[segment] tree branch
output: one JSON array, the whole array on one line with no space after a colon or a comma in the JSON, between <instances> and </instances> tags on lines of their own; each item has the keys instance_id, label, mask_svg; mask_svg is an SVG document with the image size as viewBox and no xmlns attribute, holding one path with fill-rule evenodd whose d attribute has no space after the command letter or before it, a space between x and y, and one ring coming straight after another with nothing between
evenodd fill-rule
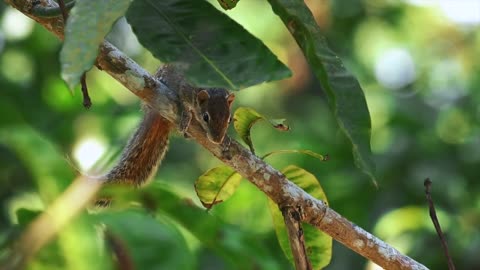
<instances>
[{"instance_id":1,"label":"tree branch","mask_svg":"<svg viewBox=\"0 0 480 270\"><path fill-rule=\"evenodd\" d=\"M438 219L433 201L430 190L432 183L432 181L428 178L424 180L424 183L427 202L429 207L429 212L432 222L433 223L445 254L446 260L447 258L448 266L449 270L454 270L456 269L451 256L450 256L448 247L447 242L441 228L440 223Z\"/></svg>"},{"instance_id":2,"label":"tree branch","mask_svg":"<svg viewBox=\"0 0 480 270\"><path fill-rule=\"evenodd\" d=\"M398 251L381 240L355 225L331 209L322 201L316 199L288 180L285 176L245 148L239 143L227 136L221 145L210 143L197 121L193 121L188 130L190 136L224 163L230 166L247 179L279 205L280 209L288 208L299 209L301 221L306 222L325 232L352 250L386 269L427 269L426 267ZM158 110L161 115L173 122L178 122L177 109L178 99L175 93L162 83L157 80L137 64L109 43L105 41L100 47L97 59L96 66L109 74L154 109ZM33 0L5 0L12 6L39 23L58 37L63 40L63 25L61 17L45 18L36 17L32 14ZM56 5L49 0L44 0L43 5L48 7Z\"/></svg>"},{"instance_id":3,"label":"tree branch","mask_svg":"<svg viewBox=\"0 0 480 270\"><path fill-rule=\"evenodd\" d=\"M288 207L281 210L283 216L287 231L290 245L293 257L296 270L313 270L312 266L307 254L305 242L301 222L300 213L293 208Z\"/></svg>"}]
</instances>

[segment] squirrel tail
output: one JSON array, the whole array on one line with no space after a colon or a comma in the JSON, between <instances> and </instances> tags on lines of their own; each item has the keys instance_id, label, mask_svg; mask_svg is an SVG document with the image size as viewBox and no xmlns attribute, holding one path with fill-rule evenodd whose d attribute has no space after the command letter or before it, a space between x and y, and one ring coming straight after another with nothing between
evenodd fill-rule
<instances>
[{"instance_id":1,"label":"squirrel tail","mask_svg":"<svg viewBox=\"0 0 480 270\"><path fill-rule=\"evenodd\" d=\"M129 140L121 155L119 162L107 173L100 178L107 183L118 183L139 186L144 184L153 177L163 159L168 147L169 134L173 127L172 123L163 117L157 112L143 105L145 113L144 117L134 135Z\"/></svg>"}]
</instances>

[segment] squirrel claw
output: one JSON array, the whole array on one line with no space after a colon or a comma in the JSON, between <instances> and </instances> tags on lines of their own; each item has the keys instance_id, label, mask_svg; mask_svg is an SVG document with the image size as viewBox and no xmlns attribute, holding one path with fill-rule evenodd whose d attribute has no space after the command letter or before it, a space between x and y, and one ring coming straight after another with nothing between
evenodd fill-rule
<instances>
[{"instance_id":1,"label":"squirrel claw","mask_svg":"<svg viewBox=\"0 0 480 270\"><path fill-rule=\"evenodd\" d=\"M230 140L226 138L223 143L222 148L222 156L226 158L227 160L231 160L233 156L231 152L231 147L230 149L231 143L231 141ZM229 141L226 141L227 140Z\"/></svg>"}]
</instances>

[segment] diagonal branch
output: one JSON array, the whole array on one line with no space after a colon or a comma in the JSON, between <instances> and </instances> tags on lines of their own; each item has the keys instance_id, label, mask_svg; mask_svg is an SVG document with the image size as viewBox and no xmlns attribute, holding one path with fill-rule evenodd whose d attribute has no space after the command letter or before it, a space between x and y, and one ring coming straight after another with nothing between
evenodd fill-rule
<instances>
[{"instance_id":1,"label":"diagonal branch","mask_svg":"<svg viewBox=\"0 0 480 270\"><path fill-rule=\"evenodd\" d=\"M231 167L255 185L275 202L282 209L288 207L299 210L301 221L308 223L323 231L352 250L386 269L427 269L426 267L405 255L379 239L355 225L330 208L322 201L316 199L289 181L285 176L234 140L227 136L221 145L214 144L209 141L197 122L193 121L188 130L189 135L197 142L219 159ZM173 122L178 122L177 109L178 97L167 86L157 80L137 64L105 40L100 46L96 66L109 74L154 109L158 110L161 115ZM35 17L32 13L34 0L5 0L9 4L45 27L59 38L63 40L63 24L60 17L46 18ZM55 5L51 0L43 0L44 5L50 7Z\"/></svg>"}]
</instances>

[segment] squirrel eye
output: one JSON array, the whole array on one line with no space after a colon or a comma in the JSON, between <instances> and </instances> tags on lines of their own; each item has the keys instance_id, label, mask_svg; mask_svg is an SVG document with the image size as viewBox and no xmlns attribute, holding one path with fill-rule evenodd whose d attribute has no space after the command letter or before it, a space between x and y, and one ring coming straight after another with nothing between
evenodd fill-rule
<instances>
[{"instance_id":1,"label":"squirrel eye","mask_svg":"<svg viewBox=\"0 0 480 270\"><path fill-rule=\"evenodd\" d=\"M208 113L204 113L203 116L202 115L204 121L208 123L209 121L209 117Z\"/></svg>"}]
</instances>

